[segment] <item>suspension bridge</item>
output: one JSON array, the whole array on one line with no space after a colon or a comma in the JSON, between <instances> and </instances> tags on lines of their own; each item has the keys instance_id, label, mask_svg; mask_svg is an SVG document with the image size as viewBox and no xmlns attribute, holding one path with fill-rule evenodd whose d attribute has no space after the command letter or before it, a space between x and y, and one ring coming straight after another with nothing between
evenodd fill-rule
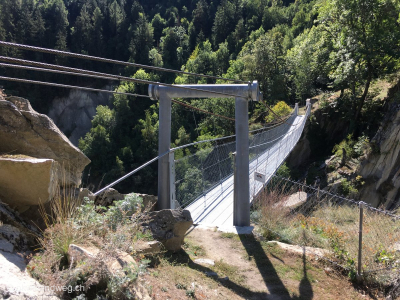
<instances>
[{"instance_id":1,"label":"suspension bridge","mask_svg":"<svg viewBox=\"0 0 400 300\"><path fill-rule=\"evenodd\" d=\"M250 137L251 141L249 145L250 153L249 159L250 159L248 176L249 186L249 196L248 198L250 203L256 198L293 149L300 138L308 115L309 115L311 106L307 104L305 115L298 115L298 108L297 104L291 117L282 124L274 128L269 129ZM235 175L235 168L232 174L221 180L216 185L193 200L186 208L190 211L195 224L202 224L208 226L215 226L228 229L234 224L234 197ZM213 151L219 151L222 146ZM235 184L242 184L238 182Z\"/></svg>"},{"instance_id":2,"label":"suspension bridge","mask_svg":"<svg viewBox=\"0 0 400 300\"><path fill-rule=\"evenodd\" d=\"M157 71L171 72L205 78L235 82L231 84L175 85L67 67L9 57L0 56L0 67L22 69L32 71L89 77L99 79L126 81L149 85L148 95L144 95L61 84L0 76L0 80L43 85L98 92L114 93L147 98L159 101L159 155L94 194L99 194L156 161L158 161L158 198L157 209L183 208L190 211L195 224L223 227L242 226L250 226L250 205L263 189L293 149L300 138L312 106L307 100L305 115L299 115L299 109L297 104L289 117L267 127L249 132L248 107L249 101L263 101L257 81L249 82L137 64L62 51L0 41L0 46L16 48L28 51L33 51L135 67L145 68ZM171 106L173 102L207 113L226 118L217 114L195 108L176 99L187 98L222 98L235 98L235 135L221 138L192 143L171 149Z\"/></svg>"}]
</instances>

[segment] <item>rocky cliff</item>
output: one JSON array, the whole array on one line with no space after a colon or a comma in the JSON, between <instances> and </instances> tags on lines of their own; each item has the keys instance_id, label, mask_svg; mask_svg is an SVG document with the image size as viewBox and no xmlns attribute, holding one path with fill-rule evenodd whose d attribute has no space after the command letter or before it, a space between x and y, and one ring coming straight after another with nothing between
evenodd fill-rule
<instances>
[{"instance_id":1,"label":"rocky cliff","mask_svg":"<svg viewBox=\"0 0 400 300\"><path fill-rule=\"evenodd\" d=\"M49 110L48 116L53 119L53 120L58 127L69 139L74 145L78 145L79 138L84 136L91 128L91 121L96 113L96 107L99 105L111 105L112 98L112 94L89 92L72 90L67 97L57 98L53 100ZM105 89L111 89L108 85Z\"/></svg>"},{"instance_id":2,"label":"rocky cliff","mask_svg":"<svg viewBox=\"0 0 400 300\"><path fill-rule=\"evenodd\" d=\"M384 119L375 137L371 140L372 146L372 150L362 162L357 172L362 176L365 183L360 192L360 199L375 206L383 205L387 210L399 205L400 189L400 80L396 85L391 88L388 94L388 98L387 111Z\"/></svg>"}]
</instances>

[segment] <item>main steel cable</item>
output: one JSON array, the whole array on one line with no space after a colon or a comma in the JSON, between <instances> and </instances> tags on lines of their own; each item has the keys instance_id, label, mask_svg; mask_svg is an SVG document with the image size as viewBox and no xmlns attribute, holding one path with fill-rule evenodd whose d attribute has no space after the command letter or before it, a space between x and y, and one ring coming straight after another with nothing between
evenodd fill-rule
<instances>
[{"instance_id":1,"label":"main steel cable","mask_svg":"<svg viewBox=\"0 0 400 300\"><path fill-rule=\"evenodd\" d=\"M101 92L131 96L139 97L150 98L150 96L131 93L122 92L99 89L77 86L67 85L54 83L38 81L31 80L25 79L15 78L0 76L0 80L19 82L25 83L42 85L58 87L82 90L96 92Z\"/></svg>"},{"instance_id":2,"label":"main steel cable","mask_svg":"<svg viewBox=\"0 0 400 300\"><path fill-rule=\"evenodd\" d=\"M38 47L8 42L0 41L0 45L13 48L17 48L25 50L34 51L58 55L67 56L80 59L84 59L103 62L116 64L121 65L134 67L166 72L181 74L185 75L196 76L205 78L216 79L235 82L240 83L248 83L248 81L244 81L240 80L232 79L216 76L187 72L183 71L164 68L134 63L121 61L81 54L52 49Z\"/></svg>"},{"instance_id":3,"label":"main steel cable","mask_svg":"<svg viewBox=\"0 0 400 300\"><path fill-rule=\"evenodd\" d=\"M74 72L62 71L51 69L46 69L27 66L25 66L10 64L0 63L0 66L5 67L9 67L19 69L38 71L46 72L63 74L70 75L74 75L94 78L101 79L105 79L109 80L110 79L117 80L121 81L122 80L112 78L110 77L85 74L76 73ZM177 100L172 99L172 101L180 105L185 106L189 108L197 110L201 112L219 117L225 119L233 121L235 121L235 119L234 119L217 114L201 109ZM136 96L150 98L150 96L138 95Z\"/></svg>"},{"instance_id":4,"label":"main steel cable","mask_svg":"<svg viewBox=\"0 0 400 300\"><path fill-rule=\"evenodd\" d=\"M111 77L107 79L112 79L126 81L134 82L144 84L149 84L165 86L169 87L178 88L195 91L206 92L213 94L218 94L218 95L234 97L238 97L238 95L230 94L221 92L211 91L201 89L170 84L156 82L147 80L128 77L117 75L98 72L80 69L62 66L37 62L33 61L26 60L8 57L0 56L0 61L12 63L19 63L25 65L29 65L42 67L48 69L70 72L82 74L86 74L91 75L102 77Z\"/></svg>"}]
</instances>

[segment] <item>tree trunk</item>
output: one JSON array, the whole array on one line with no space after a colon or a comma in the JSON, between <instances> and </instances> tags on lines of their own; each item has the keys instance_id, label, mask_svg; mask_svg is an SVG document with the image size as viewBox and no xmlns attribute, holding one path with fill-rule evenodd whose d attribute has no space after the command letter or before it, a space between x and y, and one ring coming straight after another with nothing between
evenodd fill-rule
<instances>
[{"instance_id":1,"label":"tree trunk","mask_svg":"<svg viewBox=\"0 0 400 300\"><path fill-rule=\"evenodd\" d=\"M361 111L365 102L365 100L368 94L369 89L372 79L372 72L370 69L367 78L367 80L365 86L364 91L361 97L358 108L355 115L355 125L357 128L357 124L359 120L361 113Z\"/></svg>"}]
</instances>

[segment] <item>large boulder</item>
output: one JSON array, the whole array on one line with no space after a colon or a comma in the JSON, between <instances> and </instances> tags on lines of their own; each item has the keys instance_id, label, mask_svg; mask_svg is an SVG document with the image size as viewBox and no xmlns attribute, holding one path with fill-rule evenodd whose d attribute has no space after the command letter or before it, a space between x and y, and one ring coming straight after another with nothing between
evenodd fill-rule
<instances>
[{"instance_id":1,"label":"large boulder","mask_svg":"<svg viewBox=\"0 0 400 300\"><path fill-rule=\"evenodd\" d=\"M167 210L156 211L148 213L147 218L142 227L147 228L152 232L153 238L161 242L167 250L176 251L180 250L182 245L183 245L185 234L189 228L193 225L193 221L190 212L187 210L179 210L165 209Z\"/></svg>"},{"instance_id":2,"label":"large boulder","mask_svg":"<svg viewBox=\"0 0 400 300\"><path fill-rule=\"evenodd\" d=\"M0 198L2 199L12 207L22 212L29 208L30 206L45 203L52 199L57 190L58 184L58 178L59 166L57 162L51 159L41 159L15 156L4 158L0 157Z\"/></svg>"},{"instance_id":3,"label":"large boulder","mask_svg":"<svg viewBox=\"0 0 400 300\"><path fill-rule=\"evenodd\" d=\"M90 161L82 152L71 143L65 135L61 132L50 118L33 110L28 100L16 97L9 97L4 100L0 100L0 154L20 154L38 158L51 159L59 163L60 167L60 177L64 186L80 186L82 171Z\"/></svg>"}]
</instances>

